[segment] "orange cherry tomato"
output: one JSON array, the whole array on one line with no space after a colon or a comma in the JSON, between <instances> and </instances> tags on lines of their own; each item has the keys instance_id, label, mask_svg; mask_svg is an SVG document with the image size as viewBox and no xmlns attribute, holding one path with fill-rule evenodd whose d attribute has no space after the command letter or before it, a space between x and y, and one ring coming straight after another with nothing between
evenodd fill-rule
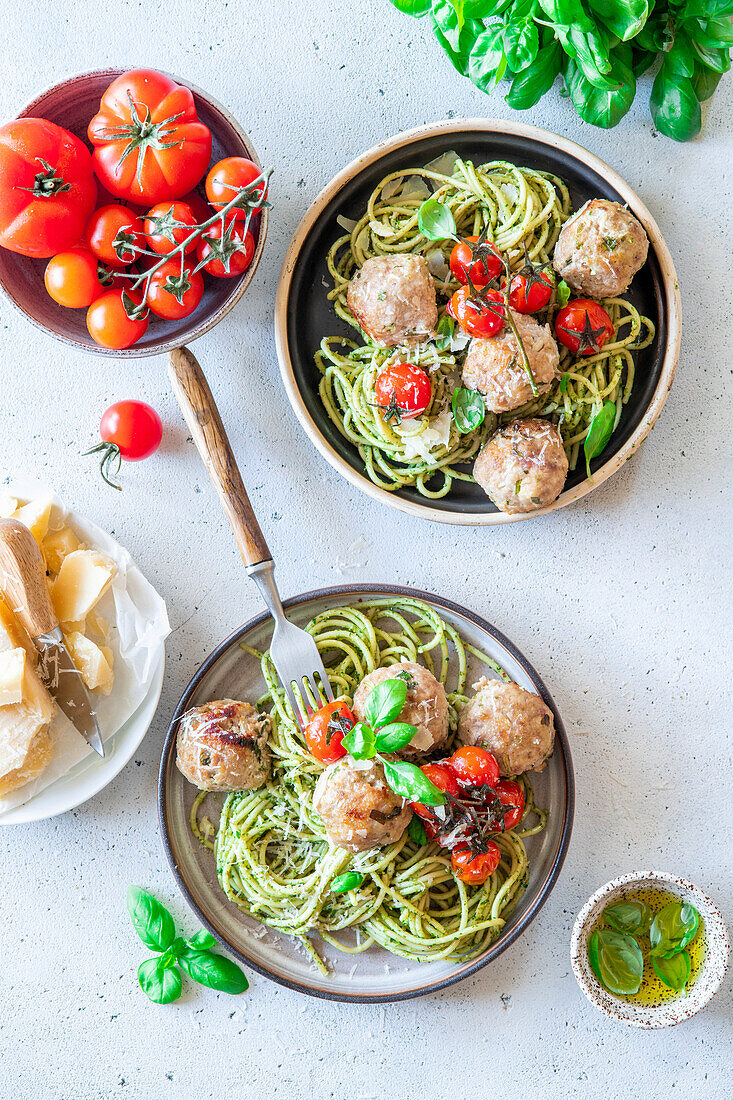
<instances>
[{"instance_id":1,"label":"orange cherry tomato","mask_svg":"<svg viewBox=\"0 0 733 1100\"><path fill-rule=\"evenodd\" d=\"M469 286L463 286L451 296L447 309L448 313L456 320L464 332L474 337L487 338L498 334L504 326L505 310L504 299L500 292L492 289L484 290L480 297L473 296Z\"/></svg>"},{"instance_id":2,"label":"orange cherry tomato","mask_svg":"<svg viewBox=\"0 0 733 1100\"><path fill-rule=\"evenodd\" d=\"M99 277L97 258L85 247L75 247L65 252L59 253L50 260L45 270L44 281L48 293L57 303L68 308L86 308L105 291Z\"/></svg>"},{"instance_id":3,"label":"orange cherry tomato","mask_svg":"<svg viewBox=\"0 0 733 1100\"><path fill-rule=\"evenodd\" d=\"M261 169L249 159L235 156L223 159L213 166L207 176L205 188L207 197L214 209L220 209L235 197L238 188L246 187L261 175ZM253 200L265 199L267 193L263 182L252 193ZM235 219L244 219L247 214L247 208L234 208L230 213ZM252 209L261 209L255 205Z\"/></svg>"},{"instance_id":4,"label":"orange cherry tomato","mask_svg":"<svg viewBox=\"0 0 733 1100\"><path fill-rule=\"evenodd\" d=\"M92 215L87 224L85 236L88 247L97 258L105 264L114 269L121 269L132 263L146 246L142 222L130 209L119 204L112 204L98 208Z\"/></svg>"},{"instance_id":5,"label":"orange cherry tomato","mask_svg":"<svg viewBox=\"0 0 733 1100\"><path fill-rule=\"evenodd\" d=\"M325 764L331 764L347 754L342 742L345 735L356 723L356 718L343 701L336 700L320 708L309 721L304 730L304 736L309 750L316 759Z\"/></svg>"},{"instance_id":6,"label":"orange cherry tomato","mask_svg":"<svg viewBox=\"0 0 733 1100\"><path fill-rule=\"evenodd\" d=\"M503 271L503 263L501 257L491 242L485 242L477 251L470 247L478 241L478 237L474 235L456 243L451 252L449 263L452 274L461 284L467 285L469 276L476 289L482 289Z\"/></svg>"},{"instance_id":7,"label":"orange cherry tomato","mask_svg":"<svg viewBox=\"0 0 733 1100\"><path fill-rule=\"evenodd\" d=\"M457 878L470 885L481 885L491 876L498 866L501 858L501 851L494 842L488 841L488 851L475 854L469 849L454 850L451 857L451 863Z\"/></svg>"},{"instance_id":8,"label":"orange cherry tomato","mask_svg":"<svg viewBox=\"0 0 733 1100\"><path fill-rule=\"evenodd\" d=\"M198 306L204 293L204 283L200 272L193 272L193 264L189 264L181 274L180 257L175 257L165 263L151 276L147 302L152 314L165 319L176 320L188 317Z\"/></svg>"},{"instance_id":9,"label":"orange cherry tomato","mask_svg":"<svg viewBox=\"0 0 733 1100\"><path fill-rule=\"evenodd\" d=\"M126 311L123 301L123 296L139 304L143 297L137 292L127 292L123 290L108 290L91 304L87 313L87 328L93 339L101 346L113 349L123 349L131 346L143 336L149 324L147 314L138 318L131 318Z\"/></svg>"},{"instance_id":10,"label":"orange cherry tomato","mask_svg":"<svg viewBox=\"0 0 733 1100\"><path fill-rule=\"evenodd\" d=\"M419 367L406 362L394 362L384 367L377 377L375 385L375 392L378 406L382 411L383 418L388 422L393 418L398 421L413 418L424 412L428 407L432 398L432 387L427 373Z\"/></svg>"},{"instance_id":11,"label":"orange cherry tomato","mask_svg":"<svg viewBox=\"0 0 733 1100\"><path fill-rule=\"evenodd\" d=\"M148 211L143 221L144 232L150 247L161 256L167 254L189 237L198 223L193 211L189 205L182 201L170 201L157 204ZM194 249L198 242L195 238L185 249L186 254Z\"/></svg>"},{"instance_id":12,"label":"orange cherry tomato","mask_svg":"<svg viewBox=\"0 0 733 1100\"><path fill-rule=\"evenodd\" d=\"M499 766L494 756L486 750L477 746L462 746L447 761L460 783L465 786L481 786L485 785L494 788L499 778Z\"/></svg>"},{"instance_id":13,"label":"orange cherry tomato","mask_svg":"<svg viewBox=\"0 0 733 1100\"><path fill-rule=\"evenodd\" d=\"M198 242L197 255L199 262L205 260L204 269L210 274L220 278L233 278L239 276L249 267L255 252L255 243L253 235L248 229L245 233L243 226L232 218L227 218L223 236L221 222L215 223L207 229Z\"/></svg>"},{"instance_id":14,"label":"orange cherry tomato","mask_svg":"<svg viewBox=\"0 0 733 1100\"><path fill-rule=\"evenodd\" d=\"M512 830L518 825L522 818L525 806L525 797L523 789L519 783L511 780L501 779L495 786L496 793L505 809L504 814L504 830Z\"/></svg>"}]
</instances>

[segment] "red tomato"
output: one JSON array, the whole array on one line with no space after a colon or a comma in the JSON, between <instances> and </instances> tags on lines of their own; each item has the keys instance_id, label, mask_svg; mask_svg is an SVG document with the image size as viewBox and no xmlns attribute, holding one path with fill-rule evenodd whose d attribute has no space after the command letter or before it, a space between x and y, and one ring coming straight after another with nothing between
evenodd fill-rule
<instances>
[{"instance_id":1,"label":"red tomato","mask_svg":"<svg viewBox=\"0 0 733 1100\"><path fill-rule=\"evenodd\" d=\"M330 764L347 754L342 744L344 735L356 724L356 719L345 703L337 700L329 703L319 709L305 727L304 736L309 750L316 759L325 764Z\"/></svg>"},{"instance_id":2,"label":"red tomato","mask_svg":"<svg viewBox=\"0 0 733 1100\"><path fill-rule=\"evenodd\" d=\"M148 326L148 314L138 318L128 316L123 301L123 296L139 304L142 298L139 292L120 290L108 290L91 304L87 313L87 328L93 339L101 346L113 349L123 349L131 346L143 336Z\"/></svg>"},{"instance_id":3,"label":"red tomato","mask_svg":"<svg viewBox=\"0 0 733 1100\"><path fill-rule=\"evenodd\" d=\"M233 278L242 274L249 266L255 253L255 243L253 235L235 220L228 220L222 237L221 222L213 223L198 242L197 255L199 262L206 260L204 270L217 277L224 278Z\"/></svg>"},{"instance_id":4,"label":"red tomato","mask_svg":"<svg viewBox=\"0 0 733 1100\"><path fill-rule=\"evenodd\" d=\"M189 237L198 223L193 211L189 205L181 201L158 203L148 211L143 222L144 233L151 248L160 255L166 255ZM197 240L193 240L185 249L186 254L196 247Z\"/></svg>"},{"instance_id":5,"label":"red tomato","mask_svg":"<svg viewBox=\"0 0 733 1100\"><path fill-rule=\"evenodd\" d=\"M246 187L261 175L261 168L249 159L241 157L227 157L212 167L208 174L205 187L208 200L215 209L220 209L235 197L238 188ZM263 183L252 191L252 201L254 205L249 209L262 209L255 202L266 198L266 189ZM235 219L244 219L247 214L247 208L234 208L230 213Z\"/></svg>"},{"instance_id":6,"label":"red tomato","mask_svg":"<svg viewBox=\"0 0 733 1100\"><path fill-rule=\"evenodd\" d=\"M87 224L85 236L88 247L100 261L112 268L121 269L131 264L146 246L142 222L127 207L116 204L101 207L94 211Z\"/></svg>"},{"instance_id":7,"label":"red tomato","mask_svg":"<svg viewBox=\"0 0 733 1100\"><path fill-rule=\"evenodd\" d=\"M451 862L456 875L461 881L471 885L482 885L498 867L501 857L500 849L494 842L488 841L488 851L475 854L468 849L454 850L451 857Z\"/></svg>"},{"instance_id":8,"label":"red tomato","mask_svg":"<svg viewBox=\"0 0 733 1100\"><path fill-rule=\"evenodd\" d=\"M80 246L53 256L46 267L44 279L47 292L58 304L70 308L86 308L105 291L100 281L97 258L87 249Z\"/></svg>"},{"instance_id":9,"label":"red tomato","mask_svg":"<svg viewBox=\"0 0 733 1100\"><path fill-rule=\"evenodd\" d=\"M214 212L199 192L194 190L185 195L182 200L192 211L198 224L202 224L212 217Z\"/></svg>"},{"instance_id":10,"label":"red tomato","mask_svg":"<svg viewBox=\"0 0 733 1100\"><path fill-rule=\"evenodd\" d=\"M94 207L97 191L88 150L76 136L51 122L35 118L20 118L0 126L0 246L14 252L33 257L49 257L67 250L79 242L89 215Z\"/></svg>"},{"instance_id":11,"label":"red tomato","mask_svg":"<svg viewBox=\"0 0 733 1100\"><path fill-rule=\"evenodd\" d=\"M480 239L476 236L470 236L464 241L460 241L455 244L451 252L449 264L452 274L461 284L467 285L469 275L475 289L481 289L487 286L490 281L498 276L503 271L503 263L500 255L491 242L484 242L477 251L470 246Z\"/></svg>"},{"instance_id":12,"label":"red tomato","mask_svg":"<svg viewBox=\"0 0 733 1100\"><path fill-rule=\"evenodd\" d=\"M473 297L470 288L466 286L461 288L453 294L448 305L448 312L459 324L463 330L471 336L485 338L493 336L500 332L504 325L505 309L503 296L497 291L490 289L483 291L480 297Z\"/></svg>"},{"instance_id":13,"label":"red tomato","mask_svg":"<svg viewBox=\"0 0 733 1100\"><path fill-rule=\"evenodd\" d=\"M156 71L142 69L128 72L115 79L102 96L99 113L89 123L88 138L95 147L93 155L94 168L101 182L114 196L150 206L165 200L180 198L195 187L206 171L211 155L211 132L198 119L193 95L190 90L177 84L169 77Z\"/></svg>"},{"instance_id":14,"label":"red tomato","mask_svg":"<svg viewBox=\"0 0 733 1100\"><path fill-rule=\"evenodd\" d=\"M428 407L432 398L432 387L428 376L424 370L407 362L394 362L387 365L377 376L375 390L378 405L386 422L393 418L398 421L413 418L424 412Z\"/></svg>"},{"instance_id":15,"label":"red tomato","mask_svg":"<svg viewBox=\"0 0 733 1100\"><path fill-rule=\"evenodd\" d=\"M476 746L462 746L447 761L460 783L465 786L480 786L487 785L494 788L499 778L499 766L494 756L483 748Z\"/></svg>"},{"instance_id":16,"label":"red tomato","mask_svg":"<svg viewBox=\"0 0 733 1100\"><path fill-rule=\"evenodd\" d=\"M156 411L148 404L135 400L123 400L112 405L103 414L100 424L100 433L102 440L115 446L124 460L131 461L143 460L153 454L159 447L162 437L162 423Z\"/></svg>"},{"instance_id":17,"label":"red tomato","mask_svg":"<svg viewBox=\"0 0 733 1100\"><path fill-rule=\"evenodd\" d=\"M458 784L452 770L444 760L443 762L429 763L422 766L422 770L428 779L440 790L445 792L454 797L458 797L459 791ZM427 834L432 840L436 835L434 808L418 803L413 803L411 808L424 821Z\"/></svg>"},{"instance_id":18,"label":"red tomato","mask_svg":"<svg viewBox=\"0 0 733 1100\"><path fill-rule=\"evenodd\" d=\"M520 313L533 313L545 308L551 299L555 283L554 277L551 272L545 269L536 274L527 275L520 273L513 277L510 284L509 301L511 308Z\"/></svg>"},{"instance_id":19,"label":"red tomato","mask_svg":"<svg viewBox=\"0 0 733 1100\"><path fill-rule=\"evenodd\" d=\"M525 806L525 798L523 789L519 783L510 780L502 779L495 786L496 793L505 808L504 819L505 830L513 829L521 820Z\"/></svg>"},{"instance_id":20,"label":"red tomato","mask_svg":"<svg viewBox=\"0 0 733 1100\"><path fill-rule=\"evenodd\" d=\"M192 270L193 265L186 266L182 276L180 258L175 257L165 263L151 276L148 294L148 305L152 313L161 318L176 320L189 316L199 305L204 291L204 283L201 274Z\"/></svg>"},{"instance_id":21,"label":"red tomato","mask_svg":"<svg viewBox=\"0 0 733 1100\"><path fill-rule=\"evenodd\" d=\"M555 331L558 340L574 354L584 356L595 355L614 333L613 324L609 315L600 304L590 299L575 299L560 310L555 318Z\"/></svg>"}]
</instances>

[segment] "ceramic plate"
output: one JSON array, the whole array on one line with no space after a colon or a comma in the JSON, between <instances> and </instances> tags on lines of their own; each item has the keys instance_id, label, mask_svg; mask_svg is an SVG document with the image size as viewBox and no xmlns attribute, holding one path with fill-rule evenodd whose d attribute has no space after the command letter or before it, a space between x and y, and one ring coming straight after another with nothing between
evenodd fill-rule
<instances>
[{"instance_id":1,"label":"ceramic plate","mask_svg":"<svg viewBox=\"0 0 733 1100\"><path fill-rule=\"evenodd\" d=\"M287 253L279 283L276 307L276 339L282 377L291 405L311 440L332 466L363 492L399 510L434 520L458 524L489 525L518 521L556 509L581 498L602 483L626 461L647 435L664 405L677 365L681 332L679 291L671 257L654 219L635 192L605 163L578 145L558 135L531 126L497 120L472 120L444 122L403 133L373 148L341 171L316 199L298 228ZM356 448L339 433L320 401L314 355L324 335L354 336L354 330L336 316L326 294L333 286L325 259L332 242L344 232L336 222L337 215L361 218L368 196L386 174L403 167L424 165L449 149L476 163L501 160L552 172L567 181L575 210L591 197L603 197L626 204L645 227L651 245L647 262L635 278L629 296L636 307L654 321L657 331L653 344L637 354L637 375L631 399L592 479L587 479L582 462L569 476L563 494L547 508L525 515L508 515L497 510L477 485L455 481L447 497L431 501L409 486L393 493L379 488L368 479Z\"/></svg>"},{"instance_id":2,"label":"ceramic plate","mask_svg":"<svg viewBox=\"0 0 733 1100\"><path fill-rule=\"evenodd\" d=\"M489 963L523 932L541 908L556 883L569 843L574 809L574 781L570 750L564 727L545 686L530 664L499 631L471 612L430 594L395 587L354 585L320 590L284 602L290 618L303 627L311 617L332 606L388 595L415 597L430 604L462 633L462 637L491 655L517 683L540 694L554 711L557 734L555 750L545 770L533 779L537 803L550 811L546 830L527 841L530 883L496 942L481 957L467 962L413 963L374 946L360 956L346 955L317 941L332 971L324 978L297 944L245 915L225 897L217 881L214 855L199 844L189 829L189 815L197 790L182 777L175 765L175 728L178 716L191 707L222 696L254 700L265 691L258 662L239 648L241 640L260 650L268 648L273 622L266 613L244 625L214 651L191 681L175 712L162 754L159 782L159 813L164 846L183 895L206 927L247 966L292 989L318 997L354 1002L382 1002L411 998L457 982Z\"/></svg>"}]
</instances>

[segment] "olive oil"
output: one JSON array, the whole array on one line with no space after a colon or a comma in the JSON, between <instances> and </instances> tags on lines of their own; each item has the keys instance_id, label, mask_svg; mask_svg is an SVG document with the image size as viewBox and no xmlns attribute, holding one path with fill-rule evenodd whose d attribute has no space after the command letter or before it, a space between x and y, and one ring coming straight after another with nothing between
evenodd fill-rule
<instances>
[{"instance_id":1,"label":"olive oil","mask_svg":"<svg viewBox=\"0 0 733 1100\"><path fill-rule=\"evenodd\" d=\"M659 979L654 971L649 954L651 947L648 934L635 936L644 956L644 967L641 985L636 994L614 994L631 1003L651 1007L672 1001L685 996L685 991L676 991L667 986ZM641 888L626 888L606 904L610 905L620 901L636 901L645 903L651 910L654 917L667 904L684 900L674 893L660 887L643 887ZM706 953L706 945L704 924L701 920L697 934L692 942L686 948L690 958L691 968L686 990L689 992L702 969ZM593 926L594 930L610 927L602 915Z\"/></svg>"}]
</instances>

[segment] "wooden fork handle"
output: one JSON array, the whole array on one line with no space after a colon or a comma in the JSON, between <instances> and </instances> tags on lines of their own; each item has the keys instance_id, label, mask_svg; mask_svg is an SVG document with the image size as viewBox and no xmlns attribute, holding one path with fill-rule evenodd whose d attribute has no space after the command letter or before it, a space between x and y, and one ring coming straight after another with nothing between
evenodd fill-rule
<instances>
[{"instance_id":1,"label":"wooden fork handle","mask_svg":"<svg viewBox=\"0 0 733 1100\"><path fill-rule=\"evenodd\" d=\"M254 513L215 402L204 374L194 355L185 346L169 352L168 372L174 392L192 435L195 444L212 480L234 533L237 544L245 564L249 566L271 559L271 554Z\"/></svg>"},{"instance_id":2,"label":"wooden fork handle","mask_svg":"<svg viewBox=\"0 0 733 1100\"><path fill-rule=\"evenodd\" d=\"M43 558L34 537L26 526L12 519L2 519L0 523L0 590L6 602L28 634L33 638L49 633L59 625L51 602Z\"/></svg>"}]
</instances>

